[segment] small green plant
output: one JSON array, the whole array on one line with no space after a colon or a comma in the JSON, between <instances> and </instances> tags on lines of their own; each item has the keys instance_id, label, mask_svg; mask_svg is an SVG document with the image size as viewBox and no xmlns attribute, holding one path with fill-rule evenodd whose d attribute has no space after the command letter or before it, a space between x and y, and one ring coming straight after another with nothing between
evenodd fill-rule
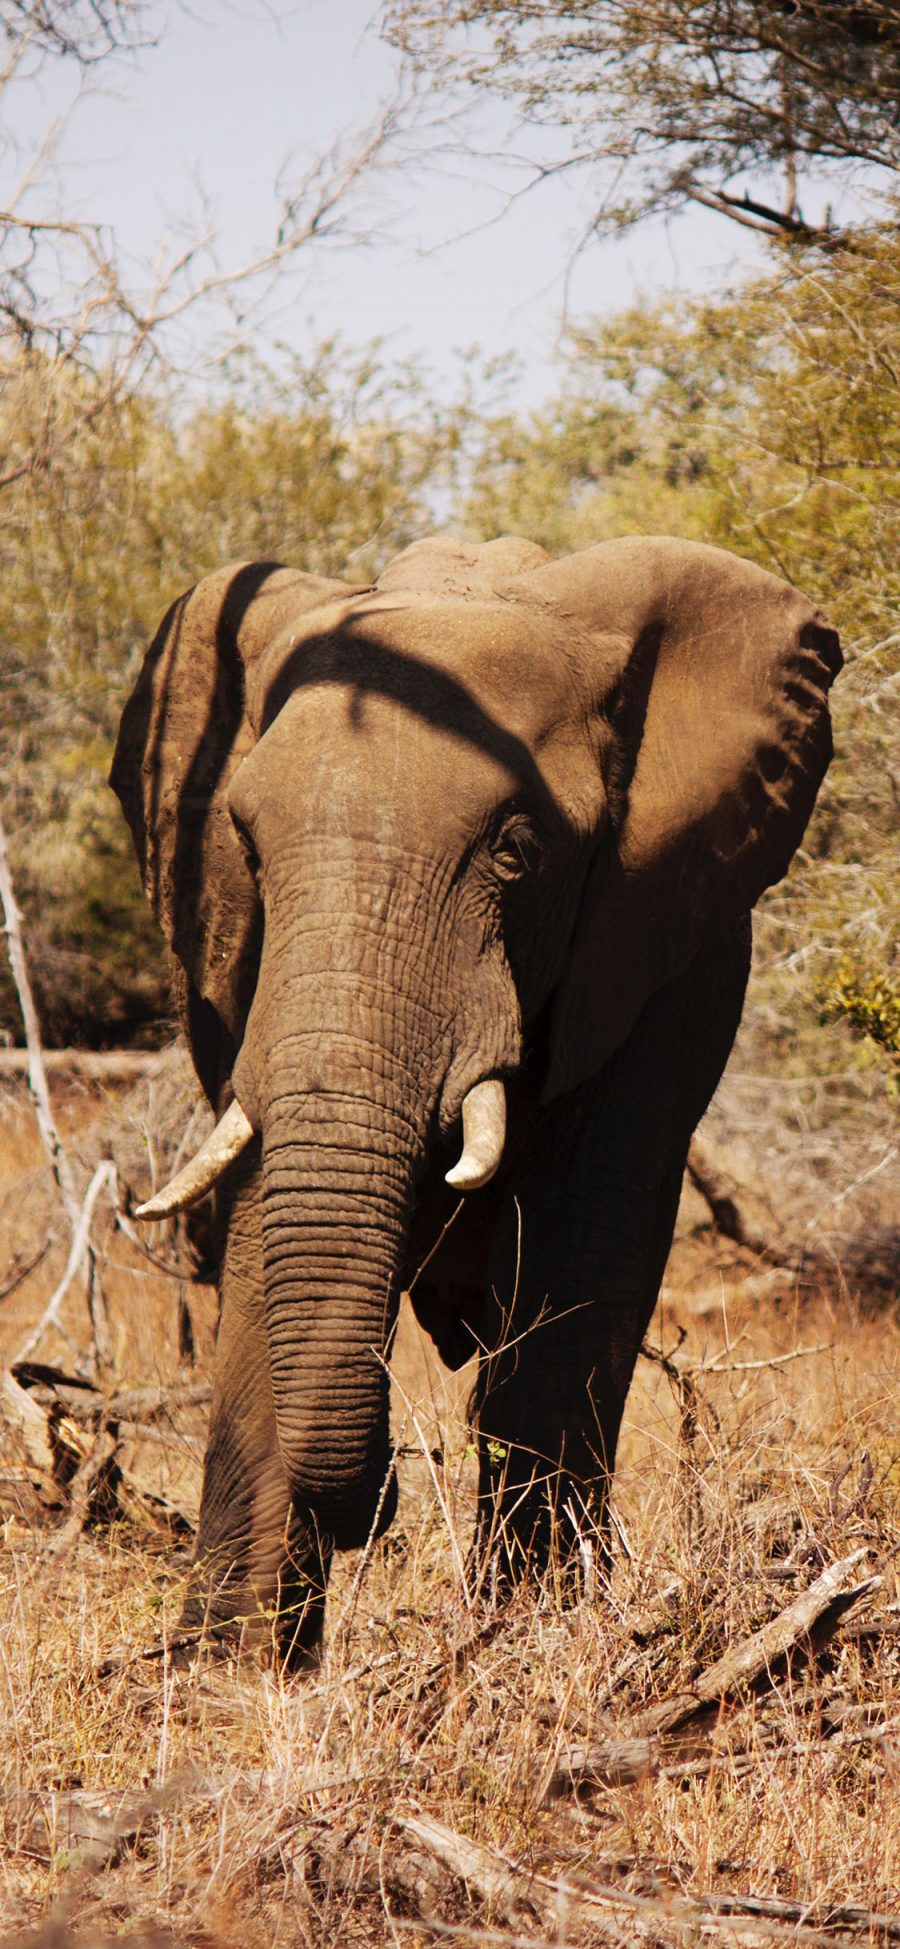
<instances>
[{"instance_id":1,"label":"small green plant","mask_svg":"<svg viewBox=\"0 0 900 1949\"><path fill-rule=\"evenodd\" d=\"M900 985L883 972L872 975L854 969L848 964L842 963L835 976L822 990L822 1021L845 1020L856 1034L887 1055L890 1066L888 1088L891 1095L900 1094Z\"/></svg>"}]
</instances>

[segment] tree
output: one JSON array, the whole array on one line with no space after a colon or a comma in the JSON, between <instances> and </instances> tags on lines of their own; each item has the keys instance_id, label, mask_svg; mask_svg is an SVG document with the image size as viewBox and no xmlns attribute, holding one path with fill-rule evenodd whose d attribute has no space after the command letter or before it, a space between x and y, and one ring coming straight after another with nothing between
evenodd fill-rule
<instances>
[{"instance_id":1,"label":"tree","mask_svg":"<svg viewBox=\"0 0 900 1949\"><path fill-rule=\"evenodd\" d=\"M26 48L68 56L87 68L117 50L132 49L142 43L147 9L142 0L5 0L0 17L6 49L17 57Z\"/></svg>"},{"instance_id":2,"label":"tree","mask_svg":"<svg viewBox=\"0 0 900 1949\"><path fill-rule=\"evenodd\" d=\"M132 267L104 222L75 220L55 187L53 158L60 134L50 115L24 145L16 132L16 100L50 70L72 75L75 81L74 112L81 93L155 38L160 17L152 0L0 0L0 166L9 188L0 220L0 392L11 386L19 411L5 414L8 443L0 460L0 489L61 460L76 430L101 416L107 406L151 380L158 391L166 375L190 376L191 346L201 337L204 381L245 341L283 271L305 249L353 232L352 200L380 164L386 164L413 105L398 97L355 142L336 145L297 181L274 190L269 237L246 261L223 262L216 236L200 220L192 234L167 240L152 268ZM189 314L195 326L192 340L182 330ZM72 382L77 375L90 381L80 389ZM30 363L31 385L23 383Z\"/></svg>"},{"instance_id":3,"label":"tree","mask_svg":"<svg viewBox=\"0 0 900 1949\"><path fill-rule=\"evenodd\" d=\"M687 434L644 412L640 403L626 399L603 375L599 385L592 361L570 355L560 395L523 419L514 413L493 414L471 428L465 490L458 508L466 529L480 540L504 533L524 534L556 555L628 532L673 532L703 538L709 526L708 487Z\"/></svg>"},{"instance_id":4,"label":"tree","mask_svg":"<svg viewBox=\"0 0 900 1949\"><path fill-rule=\"evenodd\" d=\"M448 0L437 10L431 0L386 0L385 32L418 72L444 88L498 93L517 107L524 128L564 129L567 154L546 153L538 172L587 166L599 179L592 235L696 201L770 236L837 241L830 215L820 225L804 219L798 199L804 174L846 187L849 166L859 166L890 192L900 172L900 5L897 0ZM735 181L748 173L755 184L751 193ZM771 176L781 179L781 197L772 194Z\"/></svg>"}]
</instances>

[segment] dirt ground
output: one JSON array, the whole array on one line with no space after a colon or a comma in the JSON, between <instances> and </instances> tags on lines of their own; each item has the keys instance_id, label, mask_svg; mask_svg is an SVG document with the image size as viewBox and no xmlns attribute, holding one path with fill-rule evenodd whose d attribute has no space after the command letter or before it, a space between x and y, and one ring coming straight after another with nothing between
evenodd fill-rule
<instances>
[{"instance_id":1,"label":"dirt ground","mask_svg":"<svg viewBox=\"0 0 900 1949\"><path fill-rule=\"evenodd\" d=\"M111 1339L103 1390L131 1400L108 1440L122 1481L102 1496L88 1477L101 1435L56 1405L52 1456L39 1463L47 1395L26 1385L38 1433L23 1431L6 1398L0 1440L0 1942L208 1945L626 1943L880 1943L900 1940L900 1320L883 1271L871 1285L846 1271L813 1192L795 1221L810 1248L806 1266L772 1264L716 1236L697 1192L687 1194L660 1304L632 1388L614 1500L614 1565L607 1581L586 1549L583 1602L565 1610L550 1583L498 1612L469 1593L463 1571L472 1517L474 1458L465 1412L472 1375L447 1375L405 1307L393 1362L393 1424L401 1482L400 1512L389 1534L367 1554L342 1557L333 1583L325 1660L314 1677L288 1682L265 1665L197 1660L180 1670L163 1652L175 1635L197 1504L216 1306L214 1288L161 1268L188 1261L186 1240L158 1229L154 1263L117 1226L102 1198L94 1233ZM69 1240L24 1091L4 1084L0 1112L0 1347L8 1367L62 1276ZM165 1166L191 1113L191 1098L58 1083L54 1100L82 1187L106 1152L138 1188ZM71 1376L90 1339L83 1289L76 1281L35 1358ZM890 1237L885 1173L857 1191L856 1233Z\"/></svg>"}]
</instances>

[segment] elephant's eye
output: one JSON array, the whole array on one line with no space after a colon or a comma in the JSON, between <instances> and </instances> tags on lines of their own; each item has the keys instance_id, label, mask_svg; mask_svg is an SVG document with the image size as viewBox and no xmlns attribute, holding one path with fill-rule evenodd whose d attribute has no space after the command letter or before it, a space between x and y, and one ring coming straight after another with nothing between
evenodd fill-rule
<instances>
[{"instance_id":1,"label":"elephant's eye","mask_svg":"<svg viewBox=\"0 0 900 1949\"><path fill-rule=\"evenodd\" d=\"M232 812L232 822L248 866L254 877L258 876L260 864L259 858L253 838L247 826Z\"/></svg>"},{"instance_id":2,"label":"elephant's eye","mask_svg":"<svg viewBox=\"0 0 900 1949\"><path fill-rule=\"evenodd\" d=\"M504 822L492 843L491 852L495 871L500 879L507 882L517 881L539 864L541 853L541 842L531 822L521 814Z\"/></svg>"}]
</instances>

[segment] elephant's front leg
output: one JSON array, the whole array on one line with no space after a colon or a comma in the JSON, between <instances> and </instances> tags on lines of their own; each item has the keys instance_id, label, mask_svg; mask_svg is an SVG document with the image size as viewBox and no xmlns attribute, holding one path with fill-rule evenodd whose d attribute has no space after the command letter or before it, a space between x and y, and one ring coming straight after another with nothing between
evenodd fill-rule
<instances>
[{"instance_id":1,"label":"elephant's front leg","mask_svg":"<svg viewBox=\"0 0 900 1949\"><path fill-rule=\"evenodd\" d=\"M606 1508L624 1406L640 1345L654 1307L674 1225L683 1174L679 1163L655 1185L609 1168L600 1181L586 1183L577 1153L571 1159L567 1191L560 1193L560 1174L554 1169L544 1185L533 1171L522 1185L506 1221L495 1264L495 1290L500 1302L494 1351L482 1355L478 1391L480 1473L476 1558L480 1569L505 1584L552 1568L573 1591L588 1548L606 1558Z\"/></svg>"},{"instance_id":2,"label":"elephant's front leg","mask_svg":"<svg viewBox=\"0 0 900 1949\"><path fill-rule=\"evenodd\" d=\"M294 1508L277 1438L263 1302L263 1269L257 1144L232 1172L220 1217L226 1231L212 1405L191 1593L184 1621L262 1648L273 1646L288 1665L301 1666L314 1656L322 1631L329 1559L321 1551L312 1525Z\"/></svg>"},{"instance_id":3,"label":"elephant's front leg","mask_svg":"<svg viewBox=\"0 0 900 1949\"><path fill-rule=\"evenodd\" d=\"M652 1314L671 1242L689 1142L720 1078L738 1027L749 962L749 929L741 921L710 929L692 967L652 998L632 1034L599 1076L578 1094L541 1112L531 1159L508 1202L495 1253L493 1289L512 1304L506 1331L489 1336L497 1351L483 1360L480 1380L481 1482L480 1534L482 1554L489 1540L505 1575L520 1576L529 1558L540 1569L556 1551L566 1566L577 1563L579 1532L604 1544L603 1518L624 1405L642 1339Z\"/></svg>"}]
</instances>

